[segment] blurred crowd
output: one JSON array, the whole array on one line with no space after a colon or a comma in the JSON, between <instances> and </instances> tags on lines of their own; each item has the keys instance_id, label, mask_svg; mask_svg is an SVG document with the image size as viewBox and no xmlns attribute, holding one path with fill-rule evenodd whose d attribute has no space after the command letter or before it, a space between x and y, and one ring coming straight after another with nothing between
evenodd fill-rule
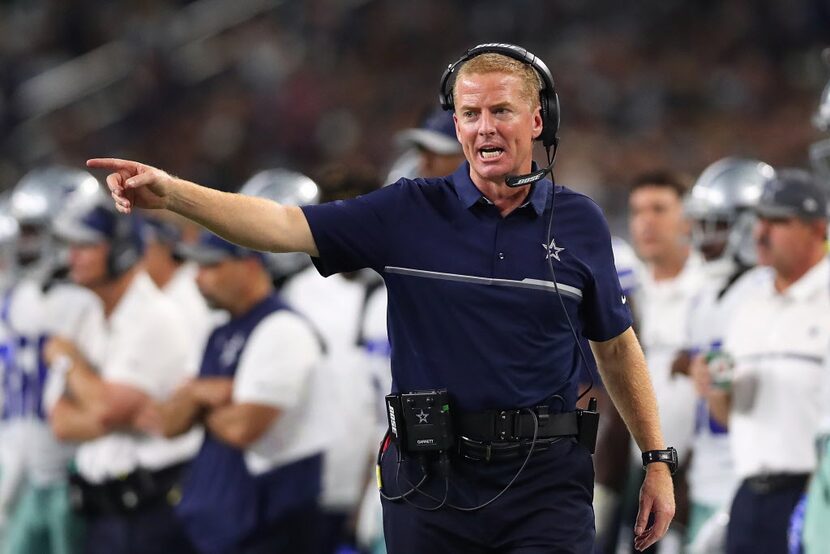
<instances>
[{"instance_id":1,"label":"blurred crowd","mask_svg":"<svg viewBox=\"0 0 830 554\"><path fill-rule=\"evenodd\" d=\"M397 129L416 124L421 114L432 106L442 68L472 44L497 40L521 44L540 55L550 65L564 105L560 181L596 196L613 213L624 205L623 185L640 172L663 163L694 173L726 152L757 156L776 164L799 165L805 161L806 146L816 137L807 122L826 74L817 54L829 40L830 8L823 0L700 2L638 2L635 6L613 2L476 1L404 3L360 0L343 1L212 0L99 3L38 1L0 3L2 33L0 73L0 121L3 131L0 186L9 187L33 164L51 161L75 163L97 153L128 155L215 187L234 190L256 169L284 164L310 174L323 163L359 159L378 165L391 163L390 140Z\"/></svg>"},{"instance_id":2,"label":"blurred crowd","mask_svg":"<svg viewBox=\"0 0 830 554\"><path fill-rule=\"evenodd\" d=\"M775 540L811 537L804 493L810 473L830 470L813 443L828 432L819 393L827 378L829 292L803 293L775 314L808 327L809 341L758 339L749 323L768 323L747 298L772 302L790 286L803 291L826 276L826 172L794 173L780 168L811 167L808 153L830 127L830 70L819 53L830 40L830 4L821 0L704 2L457 1L450 2L216 0L100 2L0 1L0 216L2 408L0 485L0 553L111 551L156 551L261 552L278 543L291 552L383 552L380 506L371 476L377 447L387 428L383 397L390 387L385 291L378 275L361 272L322 279L306 256L264 255L234 246L177 219L142 213L124 227L95 177L81 169L83 160L96 155L133 157L206 185L297 205L343 199L370 192L400 177L447 175L463 160L448 113L433 112L441 69L473 44L492 40L522 44L545 60L556 78L564 118L556 181L592 195L605 209L617 234L614 245L618 273L637 317L669 444L679 447L683 469L677 478L679 516L659 552L719 552L760 522ZM598 548L607 553L629 550L632 491L641 475L638 459L599 385L603 427L595 460ZM752 374L804 368L811 373L773 401L756 393L766 377ZM758 423L753 411L791 414L798 433ZM807 268L780 289L780 275L791 278L789 253L808 243L814 246L799 263ZM733 512L749 513L771 491L790 496L739 522ZM166 345L148 353L146 344L124 338L141 328ZM262 324L286 339L269 344L254 332ZM766 459L764 449L799 454ZM138 528L147 543L129 544ZM791 193L767 192L773 182ZM725 420L739 423L734 439ZM745 458L733 459L736 441Z\"/></svg>"}]
</instances>

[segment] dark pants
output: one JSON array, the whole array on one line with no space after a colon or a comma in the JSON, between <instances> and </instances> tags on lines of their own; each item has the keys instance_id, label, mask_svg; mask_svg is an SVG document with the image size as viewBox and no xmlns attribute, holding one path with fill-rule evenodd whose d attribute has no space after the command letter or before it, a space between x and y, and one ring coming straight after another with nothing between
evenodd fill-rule
<instances>
[{"instance_id":1,"label":"dark pants","mask_svg":"<svg viewBox=\"0 0 830 554\"><path fill-rule=\"evenodd\" d=\"M804 490L808 476L803 476L786 485L769 490L758 490L745 480L738 490L731 506L729 524L727 534L727 554L784 554L788 553L787 533L790 517Z\"/></svg>"},{"instance_id":2,"label":"dark pants","mask_svg":"<svg viewBox=\"0 0 830 554\"><path fill-rule=\"evenodd\" d=\"M257 531L253 536L247 538L237 547L230 551L234 554L316 554L318 550L318 540L317 533L320 521L320 511L317 504L292 510L265 528Z\"/></svg>"},{"instance_id":3,"label":"dark pants","mask_svg":"<svg viewBox=\"0 0 830 554\"><path fill-rule=\"evenodd\" d=\"M385 539L389 554L496 554L537 554L568 553L589 554L593 552L594 526L592 503L594 473L590 453L571 439L564 439L532 457L525 468L507 492L490 505L475 512L462 512L445 506L437 511L422 511L403 501L383 501ZM450 463L448 501L459 506L470 507L486 502L498 494L517 472L524 459L499 462L468 461L453 455ZM396 484L396 450L391 446L383 461L383 478L386 495L397 495L400 489L408 490L407 478L416 484L422 475L416 462L403 462ZM410 501L424 508L434 507L444 498L445 480L435 474L420 487L439 500L435 501L414 493ZM429 472L437 472L437 463Z\"/></svg>"},{"instance_id":4,"label":"dark pants","mask_svg":"<svg viewBox=\"0 0 830 554\"><path fill-rule=\"evenodd\" d=\"M160 503L133 513L86 516L86 527L85 550L86 554L144 554L152 552L164 553L191 554L196 553L186 536L182 527L171 506L165 503Z\"/></svg>"},{"instance_id":5,"label":"dark pants","mask_svg":"<svg viewBox=\"0 0 830 554\"><path fill-rule=\"evenodd\" d=\"M349 520L349 512L343 511L323 510L321 515L317 533L319 539L318 550L318 554L333 554L337 551L339 547L345 543L354 543L353 538L349 537L349 530L346 528Z\"/></svg>"}]
</instances>

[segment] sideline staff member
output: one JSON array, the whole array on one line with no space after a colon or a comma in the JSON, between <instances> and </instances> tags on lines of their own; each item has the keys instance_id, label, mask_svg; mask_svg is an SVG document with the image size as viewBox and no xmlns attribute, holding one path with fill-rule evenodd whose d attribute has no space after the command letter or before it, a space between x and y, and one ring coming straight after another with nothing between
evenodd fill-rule
<instances>
[{"instance_id":1,"label":"sideline staff member","mask_svg":"<svg viewBox=\"0 0 830 554\"><path fill-rule=\"evenodd\" d=\"M317 500L319 494L325 426L321 421L313 383L321 350L313 329L299 316L291 312L275 292L262 254L234 246L211 233L203 232L198 244L180 246L180 253L199 264L198 287L211 306L229 312L229 321L213 330L205 346L198 378L187 383L164 403L159 405L157 422L167 437L177 436L202 423L205 428L204 440L183 481L182 499L175 509L195 547L201 554L267 552L271 553L314 554L319 515Z\"/></svg>"},{"instance_id":2,"label":"sideline staff member","mask_svg":"<svg viewBox=\"0 0 830 554\"><path fill-rule=\"evenodd\" d=\"M579 358L562 306L580 334L591 340L604 382L640 447L648 451L664 448L653 392L613 265L609 231L599 208L589 198L557 186L545 180L514 188L506 186L506 178L533 170L532 142L541 136L546 145L553 144L558 120L552 80L544 65L523 49L508 45L481 45L462 58L455 84L441 84L455 104L456 131L467 160L453 175L438 179L402 181L354 200L297 208L211 190L136 162L111 159L89 160L88 166L113 170L107 179L118 209L128 214L134 207L171 209L246 247L274 251L302 251L311 255L324 274L372 267L384 277L389 291L389 322L394 390L403 392L446 386L458 413L533 407L563 396L566 410L574 407ZM391 552L547 552L558 548L576 552L593 551L592 464L587 451L570 440L560 440L532 458L509 492L475 515L446 509L426 513L406 503L385 503L386 539ZM635 547L644 549L664 535L675 510L668 464L648 464L635 529ZM466 506L485 502L513 476L522 460L478 462L453 457L449 475L454 503ZM555 266L563 305L553 294L548 259ZM557 202L550 241L546 239L553 199ZM455 479L460 472L479 479ZM384 480L395 482L395 468Z\"/></svg>"},{"instance_id":3,"label":"sideline staff member","mask_svg":"<svg viewBox=\"0 0 830 554\"><path fill-rule=\"evenodd\" d=\"M752 297L744 297L734 310L725 331L723 349L735 362L731 386L726 388L713 386L709 374L701 368L694 373L699 393L707 398L712 416L728 427L736 475L741 481L732 503L725 551L729 554L753 553L770 554L787 551L788 527L791 515L817 463L815 443L819 431L823 366L830 327L830 266L824 245L827 235L827 194L815 178L803 170L784 169L765 183L756 210L759 220L754 232L760 258L767 260L771 270L756 285Z\"/></svg>"}]
</instances>

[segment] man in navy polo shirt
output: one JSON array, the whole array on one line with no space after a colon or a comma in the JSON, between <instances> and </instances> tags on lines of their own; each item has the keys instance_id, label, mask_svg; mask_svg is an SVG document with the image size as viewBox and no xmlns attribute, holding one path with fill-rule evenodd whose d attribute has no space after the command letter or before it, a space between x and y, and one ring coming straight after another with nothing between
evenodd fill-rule
<instances>
[{"instance_id":1,"label":"man in navy polo shirt","mask_svg":"<svg viewBox=\"0 0 830 554\"><path fill-rule=\"evenodd\" d=\"M468 162L445 178L406 180L350 201L295 208L207 189L136 162L110 159L90 160L88 166L114 170L107 180L118 209L128 214L133 207L168 208L202 223L233 242L263 250L308 252L323 275L371 267L383 276L389 292L389 332L392 349L393 392L447 388L457 421L463 422L514 409L529 417L533 407L546 406L554 413L573 411L580 360L578 335L590 340L606 386L642 450L664 449L653 392L614 268L609 231L599 208L586 197L541 179L527 186L507 187L506 178L533 170L532 142L554 123L550 116L552 79L543 64L521 48L505 45L482 45L450 67L459 68L452 89L456 132ZM572 439L549 435L538 441L537 453L524 455L529 437L524 418L509 413L517 427L506 440L489 440L476 451L473 441L457 437L468 455L451 455L447 463L396 463L396 454L386 451L382 475L387 494L399 497L420 482L418 491L384 504L386 536L389 552L592 552L594 530L591 504L593 473L589 451ZM635 546L643 550L663 536L673 516L674 504L669 464L648 464L635 529ZM545 410L537 410L529 427L536 433ZM490 455L494 450L521 454L513 457Z\"/></svg>"}]
</instances>

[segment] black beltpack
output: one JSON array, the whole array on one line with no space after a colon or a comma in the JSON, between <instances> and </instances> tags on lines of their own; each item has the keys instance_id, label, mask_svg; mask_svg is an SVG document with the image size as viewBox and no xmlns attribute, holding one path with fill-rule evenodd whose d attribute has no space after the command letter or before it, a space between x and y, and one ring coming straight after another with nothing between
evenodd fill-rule
<instances>
[{"instance_id":1,"label":"black beltpack","mask_svg":"<svg viewBox=\"0 0 830 554\"><path fill-rule=\"evenodd\" d=\"M416 453L448 451L454 444L454 435L447 389L430 390L386 395L386 403L389 428L400 448L401 452Z\"/></svg>"}]
</instances>

